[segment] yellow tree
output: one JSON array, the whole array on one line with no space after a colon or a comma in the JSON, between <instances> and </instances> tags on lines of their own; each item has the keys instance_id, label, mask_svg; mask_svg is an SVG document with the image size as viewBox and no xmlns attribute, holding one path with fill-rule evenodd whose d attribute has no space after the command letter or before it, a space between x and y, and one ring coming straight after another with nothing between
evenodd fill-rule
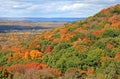
<instances>
[{"instance_id":1,"label":"yellow tree","mask_svg":"<svg viewBox=\"0 0 120 79\"><path fill-rule=\"evenodd\" d=\"M36 58L44 56L43 55L43 53L37 50L32 50L29 55L30 55L31 59L35 59Z\"/></svg>"}]
</instances>

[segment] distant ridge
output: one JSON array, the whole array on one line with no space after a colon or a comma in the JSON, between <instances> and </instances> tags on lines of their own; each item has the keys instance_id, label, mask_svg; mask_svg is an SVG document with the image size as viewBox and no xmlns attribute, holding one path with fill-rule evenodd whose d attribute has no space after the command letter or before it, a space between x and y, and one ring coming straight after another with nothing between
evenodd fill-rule
<instances>
[{"instance_id":1,"label":"distant ridge","mask_svg":"<svg viewBox=\"0 0 120 79\"><path fill-rule=\"evenodd\" d=\"M65 22L63 21L67 22L65 21L70 22L80 20L86 19L84 18L86 17L76 18L39 18L31 17L33 18L29 17L24 17L26 18L22 17L24 18L20 17L22 18L16 17L17 18L7 17L0 17L0 20L3 21L28 21L37 22L35 21L39 22L38 21L44 22L42 21L48 22L52 22L50 21L54 22L52 21L57 22L57 21L62 22L60 21Z\"/></svg>"}]
</instances>

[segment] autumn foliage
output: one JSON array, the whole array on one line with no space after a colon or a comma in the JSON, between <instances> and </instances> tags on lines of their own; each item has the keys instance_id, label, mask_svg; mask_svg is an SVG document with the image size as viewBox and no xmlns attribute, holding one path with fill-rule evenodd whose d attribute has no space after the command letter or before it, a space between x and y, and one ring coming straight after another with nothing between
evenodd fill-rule
<instances>
[{"instance_id":1,"label":"autumn foliage","mask_svg":"<svg viewBox=\"0 0 120 79\"><path fill-rule=\"evenodd\" d=\"M65 23L63 27L57 27L51 30L49 30L39 35L35 35L35 36L26 40L19 41L18 44L4 47L2 47L0 51L0 78L4 79L8 79L9 76L12 79L20 78L23 79L56 79L119 79L120 77L120 60L119 62L120 56L120 4L117 5L113 6L112 6L108 8L104 9L93 16L89 17L88 18L84 20L78 21L72 23L66 24ZM16 39L8 38L11 40L18 40L20 39ZM2 49L4 48L4 52Z\"/></svg>"},{"instance_id":2,"label":"autumn foliage","mask_svg":"<svg viewBox=\"0 0 120 79\"><path fill-rule=\"evenodd\" d=\"M115 55L115 59L119 59L120 57L120 52L119 52Z\"/></svg>"},{"instance_id":3,"label":"autumn foliage","mask_svg":"<svg viewBox=\"0 0 120 79\"><path fill-rule=\"evenodd\" d=\"M39 50L32 50L29 55L30 55L31 59L38 58L38 57L42 57L43 53L38 51Z\"/></svg>"},{"instance_id":4,"label":"autumn foliage","mask_svg":"<svg viewBox=\"0 0 120 79\"><path fill-rule=\"evenodd\" d=\"M107 46L108 49L112 49L114 46L112 44L108 43Z\"/></svg>"}]
</instances>

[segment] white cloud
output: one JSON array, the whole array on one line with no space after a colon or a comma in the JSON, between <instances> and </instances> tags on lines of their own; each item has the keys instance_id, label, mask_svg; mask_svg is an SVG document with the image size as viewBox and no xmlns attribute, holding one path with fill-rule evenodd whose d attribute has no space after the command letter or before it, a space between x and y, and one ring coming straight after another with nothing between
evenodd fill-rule
<instances>
[{"instance_id":1,"label":"white cloud","mask_svg":"<svg viewBox=\"0 0 120 79\"><path fill-rule=\"evenodd\" d=\"M54 1L50 0L44 0L46 1L42 0L0 0L0 16L41 16L39 17L44 16L50 17L53 16L60 16L64 17L69 16L73 17L76 16L88 16L93 14L99 11L100 9L105 8L111 5L118 3L120 3L120 0L52 0Z\"/></svg>"},{"instance_id":2,"label":"white cloud","mask_svg":"<svg viewBox=\"0 0 120 79\"><path fill-rule=\"evenodd\" d=\"M32 11L38 9L39 6L37 4L30 2L21 1L20 3L20 1L6 0L0 0L0 9L1 13L0 11L0 17L10 17L8 16L12 17L10 16L18 17L23 16L27 16L31 14L32 15L31 13L34 12Z\"/></svg>"},{"instance_id":3,"label":"white cloud","mask_svg":"<svg viewBox=\"0 0 120 79\"><path fill-rule=\"evenodd\" d=\"M84 4L76 3L75 4L67 5L61 7L58 9L64 11L69 10L74 10L82 8L88 6L88 4Z\"/></svg>"},{"instance_id":4,"label":"white cloud","mask_svg":"<svg viewBox=\"0 0 120 79\"><path fill-rule=\"evenodd\" d=\"M115 2L117 0L91 0L87 1L89 0L83 0L86 2L102 2L106 1Z\"/></svg>"},{"instance_id":5,"label":"white cloud","mask_svg":"<svg viewBox=\"0 0 120 79\"><path fill-rule=\"evenodd\" d=\"M38 8L40 6L38 5L33 5L25 9L30 10L34 10Z\"/></svg>"},{"instance_id":6,"label":"white cloud","mask_svg":"<svg viewBox=\"0 0 120 79\"><path fill-rule=\"evenodd\" d=\"M32 3L26 2L13 1L9 0L0 0L0 11L2 8L2 11L11 11L9 10L14 11L19 11L28 10L32 10L37 8L37 5Z\"/></svg>"},{"instance_id":7,"label":"white cloud","mask_svg":"<svg viewBox=\"0 0 120 79\"><path fill-rule=\"evenodd\" d=\"M106 0L110 2L115 2L117 0Z\"/></svg>"}]
</instances>

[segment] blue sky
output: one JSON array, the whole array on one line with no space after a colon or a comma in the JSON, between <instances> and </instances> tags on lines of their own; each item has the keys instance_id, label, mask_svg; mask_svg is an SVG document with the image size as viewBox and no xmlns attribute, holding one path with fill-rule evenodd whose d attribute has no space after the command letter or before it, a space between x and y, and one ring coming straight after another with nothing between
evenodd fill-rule
<instances>
[{"instance_id":1,"label":"blue sky","mask_svg":"<svg viewBox=\"0 0 120 79\"><path fill-rule=\"evenodd\" d=\"M120 4L120 0L0 0L0 17L44 17L48 18L57 17L87 17L92 15L104 8L117 4Z\"/></svg>"}]
</instances>

